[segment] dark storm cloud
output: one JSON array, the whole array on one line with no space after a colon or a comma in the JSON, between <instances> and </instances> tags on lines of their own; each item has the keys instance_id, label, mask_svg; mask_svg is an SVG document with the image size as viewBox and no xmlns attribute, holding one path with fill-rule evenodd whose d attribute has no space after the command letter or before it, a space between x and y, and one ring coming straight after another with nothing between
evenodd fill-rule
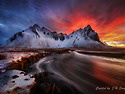
<instances>
[{"instance_id":1,"label":"dark storm cloud","mask_svg":"<svg viewBox=\"0 0 125 94\"><path fill-rule=\"evenodd\" d=\"M94 18L95 18L97 22L97 25L101 25L104 26L104 25L109 23L122 15L125 15L125 8L124 3L125 5L125 0L0 0L0 42L4 42L5 40L6 39L13 35L14 33L19 32L27 28L32 25L37 23L38 24L41 26L44 26L49 29L53 31L55 30L60 32L61 31L65 30L65 28L61 28L55 25L55 23L58 24L65 25L69 25L73 22L70 20L70 16L71 17L75 19L75 15L73 14L78 13L78 14L80 17L89 18L87 17ZM100 23L103 22L103 24Z\"/></svg>"}]
</instances>

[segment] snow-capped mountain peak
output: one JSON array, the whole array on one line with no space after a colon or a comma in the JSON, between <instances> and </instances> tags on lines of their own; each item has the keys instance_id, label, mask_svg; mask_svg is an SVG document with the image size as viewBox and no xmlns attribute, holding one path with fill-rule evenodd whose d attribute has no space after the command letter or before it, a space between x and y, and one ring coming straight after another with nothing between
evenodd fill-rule
<instances>
[{"instance_id":1,"label":"snow-capped mountain peak","mask_svg":"<svg viewBox=\"0 0 125 94\"><path fill-rule=\"evenodd\" d=\"M31 27L38 28L39 28L41 27L37 24L35 24Z\"/></svg>"},{"instance_id":2,"label":"snow-capped mountain peak","mask_svg":"<svg viewBox=\"0 0 125 94\"><path fill-rule=\"evenodd\" d=\"M90 25L89 25L83 29L81 28L76 31L69 34L69 35L61 33L53 32L52 32L46 28L44 27L41 28L39 25L35 24L32 26L31 26L27 29L21 32L17 33L12 37L8 40L5 46L8 47L19 47L36 48L61 48L66 47L64 48L73 47L77 47L92 48L94 48L92 47L97 48L101 46L104 46L104 44L100 41L97 33L92 29Z\"/></svg>"}]
</instances>

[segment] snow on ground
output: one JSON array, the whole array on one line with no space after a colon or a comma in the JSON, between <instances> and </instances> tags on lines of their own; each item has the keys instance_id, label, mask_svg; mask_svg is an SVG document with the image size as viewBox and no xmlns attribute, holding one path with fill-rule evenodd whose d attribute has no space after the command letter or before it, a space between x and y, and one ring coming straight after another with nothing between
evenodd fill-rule
<instances>
[{"instance_id":1,"label":"snow on ground","mask_svg":"<svg viewBox=\"0 0 125 94\"><path fill-rule=\"evenodd\" d=\"M2 53L1 51L0 55L2 55L6 56L6 58L1 60L0 61L0 72L5 72L5 67L7 67L9 63L13 62L11 61L16 61L21 59L23 57L29 57L29 56L37 54L38 53L32 52L6 52Z\"/></svg>"},{"instance_id":2,"label":"snow on ground","mask_svg":"<svg viewBox=\"0 0 125 94\"><path fill-rule=\"evenodd\" d=\"M21 93L22 94L26 93L25 94L29 93L29 89L35 84L35 78L32 78L32 75L24 75L26 74L22 71L16 70L13 70L5 72L0 75L0 94L4 94L2 93L7 94L13 94L11 93L16 91L16 94Z\"/></svg>"}]
</instances>

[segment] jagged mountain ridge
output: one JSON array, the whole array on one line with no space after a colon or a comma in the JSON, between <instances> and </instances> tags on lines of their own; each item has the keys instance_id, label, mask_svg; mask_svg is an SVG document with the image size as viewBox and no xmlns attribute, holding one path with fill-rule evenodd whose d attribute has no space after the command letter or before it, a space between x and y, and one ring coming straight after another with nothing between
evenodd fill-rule
<instances>
[{"instance_id":1,"label":"jagged mountain ridge","mask_svg":"<svg viewBox=\"0 0 125 94\"><path fill-rule=\"evenodd\" d=\"M81 28L78 30L68 35L66 34L54 32L52 32L44 27L41 28L39 25L36 24L23 31L15 34L15 35L8 40L5 46L6 47L19 47L36 48L61 48L76 47L93 48L103 47L104 45L100 40L97 33L92 29L90 25L89 25L83 29Z\"/></svg>"}]
</instances>

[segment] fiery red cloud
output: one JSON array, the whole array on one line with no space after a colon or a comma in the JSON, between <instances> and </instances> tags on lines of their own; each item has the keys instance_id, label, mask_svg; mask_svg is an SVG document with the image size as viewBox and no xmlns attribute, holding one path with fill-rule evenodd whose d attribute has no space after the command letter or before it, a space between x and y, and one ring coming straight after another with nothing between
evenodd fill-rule
<instances>
[{"instance_id":1,"label":"fiery red cloud","mask_svg":"<svg viewBox=\"0 0 125 94\"><path fill-rule=\"evenodd\" d=\"M39 24L40 26L44 26L52 31L62 32L68 34L79 29L79 28L83 28L87 26L88 24L97 32L99 36L102 41L111 43L115 43L115 45L122 43L125 45L125 0L37 0L37 3L36 0L11 0L13 1L7 0L2 0L0 3L0 8L1 6L0 13L1 13L0 18L0 39L1 37L0 43L8 37L11 36L16 32L20 31L34 24Z\"/></svg>"},{"instance_id":2,"label":"fiery red cloud","mask_svg":"<svg viewBox=\"0 0 125 94\"><path fill-rule=\"evenodd\" d=\"M104 25L103 23L105 23L105 18L103 21L99 22L97 22L95 18L86 18L75 15L74 17L76 18L69 17L70 23L66 25L65 24L61 22L62 23L58 22L56 22L53 24L59 28L62 28L64 31L64 33L68 34L79 29L79 28L83 28L89 24L90 24L93 29L99 34L101 40L108 42L113 41L125 41L125 16L124 16L117 18L109 23Z\"/></svg>"},{"instance_id":3,"label":"fiery red cloud","mask_svg":"<svg viewBox=\"0 0 125 94\"><path fill-rule=\"evenodd\" d=\"M70 12L68 10L67 15L63 16L59 15L59 13L54 12L52 16L51 14L51 20L56 29L54 30L68 34L79 29L79 28L83 28L87 26L89 24L98 34L101 40L101 41L106 42L112 44L110 43L114 41L116 42L125 41L125 6L123 4L122 0L116 1L111 0L111 2L107 2L108 0L104 1L106 2L100 3L103 1L101 0L99 1L101 2L96 2L100 0L90 1L94 2L92 3L87 2L84 4L83 2L78 4L75 4L75 8ZM63 14L63 9L62 12ZM65 9L64 11L66 11ZM55 15L56 13L56 17ZM119 43L118 44L119 46Z\"/></svg>"}]
</instances>

